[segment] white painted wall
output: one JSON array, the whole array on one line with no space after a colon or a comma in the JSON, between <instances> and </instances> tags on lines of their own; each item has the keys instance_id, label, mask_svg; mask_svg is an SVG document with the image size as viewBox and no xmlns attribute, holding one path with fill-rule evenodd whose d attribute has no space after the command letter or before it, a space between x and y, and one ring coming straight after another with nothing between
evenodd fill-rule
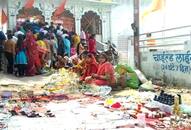
<instances>
[{"instance_id":1,"label":"white painted wall","mask_svg":"<svg viewBox=\"0 0 191 130\"><path fill-rule=\"evenodd\" d=\"M148 76L154 78L159 78L163 79L168 83L172 85L177 85L181 86L190 87L191 85L191 79L190 81L191 75L191 52L188 50L184 50L186 51L173 51L159 52L161 51L153 52L142 52L141 55L141 64L142 70L146 76ZM157 59L157 54L160 54L160 59ZM185 59L185 61L183 61L183 56Z\"/></svg>"},{"instance_id":2,"label":"white painted wall","mask_svg":"<svg viewBox=\"0 0 191 130\"><path fill-rule=\"evenodd\" d=\"M133 66L133 63L134 61L132 57L133 57L133 51L127 51L129 50L127 49L132 50L131 41L129 40L128 39L129 36L133 35L133 31L132 30L131 25L133 22L133 0L118 0L118 6L114 7L112 10L111 14L111 18L112 42L117 45L118 50L119 52L120 60L119 62L121 63L128 64Z\"/></svg>"},{"instance_id":3,"label":"white painted wall","mask_svg":"<svg viewBox=\"0 0 191 130\"><path fill-rule=\"evenodd\" d=\"M118 40L120 36L126 35L125 36L127 37L133 34L131 27L131 23L133 23L133 0L122 0L118 2L119 5L113 8L111 14L111 21L112 37L112 42L116 44L116 45L120 44Z\"/></svg>"},{"instance_id":4,"label":"white painted wall","mask_svg":"<svg viewBox=\"0 0 191 130\"><path fill-rule=\"evenodd\" d=\"M188 16L190 16L191 8L191 0L165 0L165 5L164 9L149 13L140 23L140 27L141 33L151 32L165 29L177 27L182 26L191 25L191 18ZM181 30L173 31L161 34L164 36L162 37L173 35L177 35L181 33L189 34L191 31L190 29L183 29ZM145 7L142 7L141 5L141 9L140 16L143 12ZM149 7L150 6L146 7L149 8Z\"/></svg>"}]
</instances>

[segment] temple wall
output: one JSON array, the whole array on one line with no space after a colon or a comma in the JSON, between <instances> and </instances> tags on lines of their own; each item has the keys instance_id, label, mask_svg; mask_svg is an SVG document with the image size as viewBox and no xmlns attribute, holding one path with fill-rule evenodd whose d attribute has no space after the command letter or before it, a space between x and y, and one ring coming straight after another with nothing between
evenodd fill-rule
<instances>
[{"instance_id":1,"label":"temple wall","mask_svg":"<svg viewBox=\"0 0 191 130\"><path fill-rule=\"evenodd\" d=\"M111 12L111 5L109 4L99 3L99 4L96 2L89 2L81 0L75 1L77 0L71 0L67 2L66 7L67 10L70 10L71 13L74 14L75 20L75 28L77 33L80 34L81 30L81 19L85 12L91 11L95 12L101 17L102 23L102 36L98 36L101 41L104 42L111 40L111 20L110 16ZM19 10L24 6L25 0L16 0L18 1L12 0L8 0L8 6L9 24L8 22L9 27L7 28L12 29L15 27L16 23L16 17L18 13ZM54 3L42 3L42 0L36 0L34 7L37 7L42 13L45 18L45 21L49 23L51 22L52 13L56 10L56 7L60 4L61 0L55 0Z\"/></svg>"}]
</instances>

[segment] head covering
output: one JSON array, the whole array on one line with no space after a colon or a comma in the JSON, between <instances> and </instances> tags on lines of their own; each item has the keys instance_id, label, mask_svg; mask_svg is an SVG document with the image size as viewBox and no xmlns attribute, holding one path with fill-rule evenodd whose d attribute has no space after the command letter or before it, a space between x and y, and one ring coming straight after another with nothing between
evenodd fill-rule
<instances>
[{"instance_id":1,"label":"head covering","mask_svg":"<svg viewBox=\"0 0 191 130\"><path fill-rule=\"evenodd\" d=\"M46 30L41 31L45 34L43 35L45 35L49 32Z\"/></svg>"},{"instance_id":2,"label":"head covering","mask_svg":"<svg viewBox=\"0 0 191 130\"><path fill-rule=\"evenodd\" d=\"M33 34L30 30L28 33L27 31L26 38L26 42L27 40L30 44L31 43L35 42L35 39Z\"/></svg>"},{"instance_id":3,"label":"head covering","mask_svg":"<svg viewBox=\"0 0 191 130\"><path fill-rule=\"evenodd\" d=\"M25 34L21 31L17 31L16 33L15 31L15 37L19 37L17 36L21 34L22 35L23 35Z\"/></svg>"},{"instance_id":4,"label":"head covering","mask_svg":"<svg viewBox=\"0 0 191 130\"><path fill-rule=\"evenodd\" d=\"M62 34L62 38L68 37L70 35L66 34Z\"/></svg>"},{"instance_id":5,"label":"head covering","mask_svg":"<svg viewBox=\"0 0 191 130\"><path fill-rule=\"evenodd\" d=\"M88 57L90 57L92 59L91 64L97 64L97 62L93 54L92 53L88 53L87 56Z\"/></svg>"},{"instance_id":6,"label":"head covering","mask_svg":"<svg viewBox=\"0 0 191 130\"><path fill-rule=\"evenodd\" d=\"M57 32L57 35L61 36L63 33L61 30L57 30L56 34Z\"/></svg>"},{"instance_id":7,"label":"head covering","mask_svg":"<svg viewBox=\"0 0 191 130\"><path fill-rule=\"evenodd\" d=\"M108 56L104 53L102 53L98 56L100 57L101 56L105 58L107 62L108 60Z\"/></svg>"},{"instance_id":8,"label":"head covering","mask_svg":"<svg viewBox=\"0 0 191 130\"><path fill-rule=\"evenodd\" d=\"M86 35L84 31L82 30L80 34L80 38L85 40L86 39Z\"/></svg>"}]
</instances>

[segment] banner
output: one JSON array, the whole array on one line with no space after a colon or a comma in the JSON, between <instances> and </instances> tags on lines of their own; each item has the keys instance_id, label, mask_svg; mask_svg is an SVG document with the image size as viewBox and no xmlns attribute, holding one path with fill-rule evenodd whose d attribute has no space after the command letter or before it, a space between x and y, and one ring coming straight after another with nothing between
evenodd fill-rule
<instances>
[{"instance_id":1,"label":"banner","mask_svg":"<svg viewBox=\"0 0 191 130\"><path fill-rule=\"evenodd\" d=\"M1 13L2 11L1 16L1 23L2 25L6 23L7 23L8 19L7 15L6 14L2 8L2 10Z\"/></svg>"},{"instance_id":2,"label":"banner","mask_svg":"<svg viewBox=\"0 0 191 130\"><path fill-rule=\"evenodd\" d=\"M31 9L33 7L35 0L27 0L24 6L25 9Z\"/></svg>"},{"instance_id":3,"label":"banner","mask_svg":"<svg viewBox=\"0 0 191 130\"><path fill-rule=\"evenodd\" d=\"M67 0L63 0L63 1L57 8L54 14L56 16L60 16L64 11Z\"/></svg>"},{"instance_id":4,"label":"banner","mask_svg":"<svg viewBox=\"0 0 191 130\"><path fill-rule=\"evenodd\" d=\"M144 11L142 15L142 19L145 19L143 18L153 12L158 11L163 9L165 5L165 0L153 0L150 6L150 7L145 10Z\"/></svg>"}]
</instances>

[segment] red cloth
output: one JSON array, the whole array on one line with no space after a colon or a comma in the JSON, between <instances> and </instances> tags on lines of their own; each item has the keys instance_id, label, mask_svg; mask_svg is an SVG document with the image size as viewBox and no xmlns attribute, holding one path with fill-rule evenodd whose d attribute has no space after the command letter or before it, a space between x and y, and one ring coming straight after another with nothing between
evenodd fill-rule
<instances>
[{"instance_id":1,"label":"red cloth","mask_svg":"<svg viewBox=\"0 0 191 130\"><path fill-rule=\"evenodd\" d=\"M91 74L96 74L98 69L98 65L94 56L92 54L92 59L91 63L86 63L85 67L85 71L83 75L80 79L80 80L84 81L86 77L93 75Z\"/></svg>"},{"instance_id":2,"label":"red cloth","mask_svg":"<svg viewBox=\"0 0 191 130\"><path fill-rule=\"evenodd\" d=\"M86 41L88 41L90 37L90 34L87 32L85 33L86 37Z\"/></svg>"},{"instance_id":3,"label":"red cloth","mask_svg":"<svg viewBox=\"0 0 191 130\"><path fill-rule=\"evenodd\" d=\"M95 54L96 52L96 41L97 40L93 39L90 38L88 42L88 51L91 53Z\"/></svg>"},{"instance_id":4,"label":"red cloth","mask_svg":"<svg viewBox=\"0 0 191 130\"><path fill-rule=\"evenodd\" d=\"M39 57L38 46L36 43L36 40L35 42L34 37L32 33L30 32L28 32L26 36L26 39L24 40L24 44L26 47L26 54L28 58L28 62L26 70L26 74L29 76L32 76L36 74L39 68L41 68L41 62Z\"/></svg>"},{"instance_id":5,"label":"red cloth","mask_svg":"<svg viewBox=\"0 0 191 130\"><path fill-rule=\"evenodd\" d=\"M63 1L57 8L54 14L56 16L60 16L64 11L67 0L63 0Z\"/></svg>"},{"instance_id":6,"label":"red cloth","mask_svg":"<svg viewBox=\"0 0 191 130\"><path fill-rule=\"evenodd\" d=\"M36 0L27 0L24 6L25 9L31 9L32 8L35 1Z\"/></svg>"},{"instance_id":7,"label":"red cloth","mask_svg":"<svg viewBox=\"0 0 191 130\"><path fill-rule=\"evenodd\" d=\"M2 25L6 23L8 19L8 18L3 9L2 8L2 12L1 17L2 15L1 19L1 23Z\"/></svg>"},{"instance_id":8,"label":"red cloth","mask_svg":"<svg viewBox=\"0 0 191 130\"><path fill-rule=\"evenodd\" d=\"M107 62L104 63L99 65L97 73L97 75L102 76L106 76L106 75L108 76L108 80L96 79L92 81L92 83L98 85L98 86L109 85L109 86L114 84L116 82L115 79L114 72L115 74L113 66L111 63Z\"/></svg>"},{"instance_id":9,"label":"red cloth","mask_svg":"<svg viewBox=\"0 0 191 130\"><path fill-rule=\"evenodd\" d=\"M121 104L118 102L115 103L110 107L115 108L116 108L116 109L121 107Z\"/></svg>"}]
</instances>

